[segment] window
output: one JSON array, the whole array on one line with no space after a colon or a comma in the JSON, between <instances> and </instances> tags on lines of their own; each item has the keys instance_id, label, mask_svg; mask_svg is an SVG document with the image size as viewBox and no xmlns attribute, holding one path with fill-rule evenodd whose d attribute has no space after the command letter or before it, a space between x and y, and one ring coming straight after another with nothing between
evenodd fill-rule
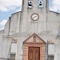
<instances>
[{"instance_id":1,"label":"window","mask_svg":"<svg viewBox=\"0 0 60 60\"><path fill-rule=\"evenodd\" d=\"M11 60L15 60L15 54L11 54L10 59Z\"/></svg>"},{"instance_id":2,"label":"window","mask_svg":"<svg viewBox=\"0 0 60 60\"><path fill-rule=\"evenodd\" d=\"M54 44L48 44L48 55L54 55Z\"/></svg>"},{"instance_id":3,"label":"window","mask_svg":"<svg viewBox=\"0 0 60 60\"><path fill-rule=\"evenodd\" d=\"M43 0L38 0L38 6L39 8L43 7Z\"/></svg>"},{"instance_id":4,"label":"window","mask_svg":"<svg viewBox=\"0 0 60 60\"><path fill-rule=\"evenodd\" d=\"M17 43L12 43L11 46L11 53L16 53L17 51Z\"/></svg>"},{"instance_id":5,"label":"window","mask_svg":"<svg viewBox=\"0 0 60 60\"><path fill-rule=\"evenodd\" d=\"M53 55L49 55L48 58L48 60L54 60L54 56Z\"/></svg>"},{"instance_id":6,"label":"window","mask_svg":"<svg viewBox=\"0 0 60 60\"><path fill-rule=\"evenodd\" d=\"M9 60L11 59L6 59Z\"/></svg>"},{"instance_id":7,"label":"window","mask_svg":"<svg viewBox=\"0 0 60 60\"><path fill-rule=\"evenodd\" d=\"M10 60L15 60L16 56L17 48L17 43L12 42L11 47L11 49Z\"/></svg>"},{"instance_id":8,"label":"window","mask_svg":"<svg viewBox=\"0 0 60 60\"><path fill-rule=\"evenodd\" d=\"M28 0L28 8L32 8L32 0Z\"/></svg>"},{"instance_id":9,"label":"window","mask_svg":"<svg viewBox=\"0 0 60 60\"><path fill-rule=\"evenodd\" d=\"M48 60L54 60L54 44L48 44Z\"/></svg>"}]
</instances>

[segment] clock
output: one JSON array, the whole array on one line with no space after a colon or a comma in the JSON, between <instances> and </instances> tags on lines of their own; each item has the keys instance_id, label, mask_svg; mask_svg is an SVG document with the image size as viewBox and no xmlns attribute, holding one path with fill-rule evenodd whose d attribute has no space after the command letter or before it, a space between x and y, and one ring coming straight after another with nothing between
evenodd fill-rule
<instances>
[{"instance_id":1,"label":"clock","mask_svg":"<svg viewBox=\"0 0 60 60\"><path fill-rule=\"evenodd\" d=\"M39 15L37 13L33 13L31 16L31 18L33 21L37 21L39 19Z\"/></svg>"}]
</instances>

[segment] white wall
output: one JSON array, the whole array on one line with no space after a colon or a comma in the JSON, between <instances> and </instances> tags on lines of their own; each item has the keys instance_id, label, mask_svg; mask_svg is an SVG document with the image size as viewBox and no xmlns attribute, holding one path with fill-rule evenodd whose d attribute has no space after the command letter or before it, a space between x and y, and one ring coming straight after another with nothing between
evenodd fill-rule
<instances>
[{"instance_id":1,"label":"white wall","mask_svg":"<svg viewBox=\"0 0 60 60\"><path fill-rule=\"evenodd\" d=\"M1 32L0 30L0 59L2 56L2 38L4 31L3 29Z\"/></svg>"},{"instance_id":2,"label":"white wall","mask_svg":"<svg viewBox=\"0 0 60 60\"><path fill-rule=\"evenodd\" d=\"M10 58L11 46L11 39L12 41L11 37L5 36L3 36L2 43L2 57L1 58L9 59Z\"/></svg>"},{"instance_id":3,"label":"white wall","mask_svg":"<svg viewBox=\"0 0 60 60\"><path fill-rule=\"evenodd\" d=\"M12 35L10 34L18 33L20 29L20 19L21 21L20 16L21 12L18 12L11 15L10 27L10 31L9 34Z\"/></svg>"}]
</instances>

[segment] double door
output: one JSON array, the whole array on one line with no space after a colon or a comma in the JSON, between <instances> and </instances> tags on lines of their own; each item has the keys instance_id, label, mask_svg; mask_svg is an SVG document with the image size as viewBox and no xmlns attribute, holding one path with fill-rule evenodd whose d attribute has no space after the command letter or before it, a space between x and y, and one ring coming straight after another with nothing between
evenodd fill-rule
<instances>
[{"instance_id":1,"label":"double door","mask_svg":"<svg viewBox=\"0 0 60 60\"><path fill-rule=\"evenodd\" d=\"M29 47L28 52L28 60L40 60L40 47Z\"/></svg>"}]
</instances>

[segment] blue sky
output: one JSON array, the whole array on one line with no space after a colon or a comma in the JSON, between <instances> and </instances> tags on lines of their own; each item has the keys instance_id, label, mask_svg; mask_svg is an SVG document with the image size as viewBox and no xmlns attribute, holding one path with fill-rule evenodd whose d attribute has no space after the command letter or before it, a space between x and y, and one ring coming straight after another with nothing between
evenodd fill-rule
<instances>
[{"instance_id":1,"label":"blue sky","mask_svg":"<svg viewBox=\"0 0 60 60\"><path fill-rule=\"evenodd\" d=\"M11 15L11 14L21 10L22 2L22 0L0 0L0 30L4 29L4 25L5 25L8 19ZM49 9L52 11L59 12L60 14L60 4L59 0L49 0Z\"/></svg>"}]
</instances>

